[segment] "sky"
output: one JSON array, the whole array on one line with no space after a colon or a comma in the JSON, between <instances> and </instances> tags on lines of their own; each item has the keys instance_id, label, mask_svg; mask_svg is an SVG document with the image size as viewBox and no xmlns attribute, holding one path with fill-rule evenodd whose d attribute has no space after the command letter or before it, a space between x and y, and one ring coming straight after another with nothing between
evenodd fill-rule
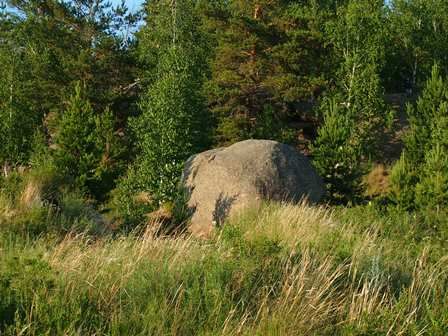
<instances>
[{"instance_id":1,"label":"sky","mask_svg":"<svg viewBox=\"0 0 448 336\"><path fill-rule=\"evenodd\" d=\"M144 1L142 0L125 0L126 5L128 6L129 10L134 11L134 10L138 10ZM121 2L121 0L111 0L111 1L114 5L116 4L120 4Z\"/></svg>"},{"instance_id":2,"label":"sky","mask_svg":"<svg viewBox=\"0 0 448 336\"><path fill-rule=\"evenodd\" d=\"M144 0L125 0L125 2L131 12L140 9L141 5L143 4ZM121 0L109 0L111 1L113 5L121 4ZM0 4L3 2L0 0Z\"/></svg>"}]
</instances>

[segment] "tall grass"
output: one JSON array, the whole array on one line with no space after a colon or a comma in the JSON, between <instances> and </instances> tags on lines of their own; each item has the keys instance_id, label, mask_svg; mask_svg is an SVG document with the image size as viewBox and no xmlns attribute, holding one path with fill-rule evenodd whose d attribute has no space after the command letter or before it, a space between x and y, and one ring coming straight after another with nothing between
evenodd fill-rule
<instances>
[{"instance_id":1,"label":"tall grass","mask_svg":"<svg viewBox=\"0 0 448 336\"><path fill-rule=\"evenodd\" d=\"M0 240L0 334L5 335L106 335L392 335L445 335L448 330L448 258L445 251L433 253L431 244L424 242L414 255L403 249L394 249L397 237L384 235L385 223L379 218L367 224L357 215L352 217L321 207L310 207L306 205L268 204L264 207L231 219L211 241L200 241L188 236L160 237L149 230L143 234L100 238L85 234L70 234L63 238L44 236L29 240L12 239L4 234Z\"/></svg>"},{"instance_id":2,"label":"tall grass","mask_svg":"<svg viewBox=\"0 0 448 336\"><path fill-rule=\"evenodd\" d=\"M106 224L101 215L96 211L91 203L86 200L81 191L69 187L62 182L63 179L52 165L46 165L20 173L15 171L7 178L0 179L0 231L13 233L17 235L32 236L44 235L50 233L57 234L75 231L80 232L89 231L104 231Z\"/></svg>"}]
</instances>

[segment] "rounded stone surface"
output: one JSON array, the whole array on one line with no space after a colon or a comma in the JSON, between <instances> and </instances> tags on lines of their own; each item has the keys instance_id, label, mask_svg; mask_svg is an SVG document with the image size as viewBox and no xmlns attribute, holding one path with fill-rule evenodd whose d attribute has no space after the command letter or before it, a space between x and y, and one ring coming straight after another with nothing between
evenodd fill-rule
<instances>
[{"instance_id":1,"label":"rounded stone surface","mask_svg":"<svg viewBox=\"0 0 448 336\"><path fill-rule=\"evenodd\" d=\"M249 207L256 206L265 200L271 200L297 202L306 197L312 203L319 201L324 193L324 186L322 180L313 167L307 157L297 151L292 147L275 141L265 140L246 140L227 147L210 150L193 156L186 162L182 178L182 187L186 190L188 206L191 211L189 230L194 236L207 237L212 233L214 228L223 224L225 219Z\"/></svg>"}]
</instances>

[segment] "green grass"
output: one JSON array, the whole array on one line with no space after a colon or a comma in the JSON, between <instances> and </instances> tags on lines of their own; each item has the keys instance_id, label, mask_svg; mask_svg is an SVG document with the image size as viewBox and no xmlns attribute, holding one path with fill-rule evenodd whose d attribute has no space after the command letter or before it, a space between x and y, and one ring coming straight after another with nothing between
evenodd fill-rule
<instances>
[{"instance_id":1,"label":"green grass","mask_svg":"<svg viewBox=\"0 0 448 336\"><path fill-rule=\"evenodd\" d=\"M440 229L435 230L420 217L393 210L379 210L373 206L328 209L303 205L266 204L261 210L249 211L238 218L234 218L209 242L185 236L171 237L156 237L149 231L140 235L95 235L52 230L27 233L27 224L13 230L7 229L21 218L17 215L13 220L0 220L0 335L289 335L446 335L448 331L448 265L447 246ZM84 213L76 201L74 211L64 217L66 225L77 222L75 214ZM53 214L30 220L52 220L53 226L59 223Z\"/></svg>"}]
</instances>

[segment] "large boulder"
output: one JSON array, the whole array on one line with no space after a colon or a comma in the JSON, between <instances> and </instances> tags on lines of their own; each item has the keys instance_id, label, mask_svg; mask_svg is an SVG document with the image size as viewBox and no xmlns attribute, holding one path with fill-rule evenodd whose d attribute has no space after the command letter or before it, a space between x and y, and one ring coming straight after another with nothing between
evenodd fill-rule
<instances>
[{"instance_id":1,"label":"large boulder","mask_svg":"<svg viewBox=\"0 0 448 336\"><path fill-rule=\"evenodd\" d=\"M182 186L186 189L188 200L188 206L192 213L189 228L190 232L196 236L207 237L213 232L214 227L222 225L226 218L246 208L259 205L264 200L276 200L297 202L304 198L312 202L318 202L324 193L324 186L321 179L306 157L290 146L273 141L261 140L247 140L235 144L229 147L211 150L192 156L186 163L182 178Z\"/></svg>"}]
</instances>

